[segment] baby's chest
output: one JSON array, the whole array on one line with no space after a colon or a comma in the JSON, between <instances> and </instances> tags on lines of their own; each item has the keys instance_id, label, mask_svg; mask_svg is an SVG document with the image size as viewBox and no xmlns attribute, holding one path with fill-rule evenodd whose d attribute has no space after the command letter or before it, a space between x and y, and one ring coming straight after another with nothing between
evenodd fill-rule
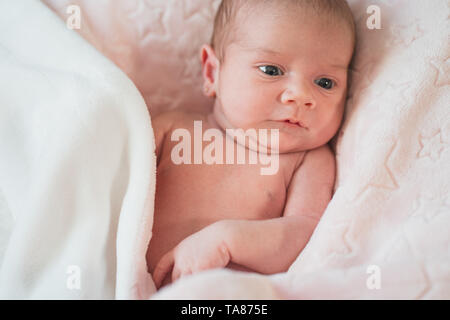
<instances>
[{"instance_id":1,"label":"baby's chest","mask_svg":"<svg viewBox=\"0 0 450 320\"><path fill-rule=\"evenodd\" d=\"M239 209L240 212L244 212L247 216L241 216L241 218L256 219L264 219L278 217L282 212L286 197L286 185L281 169L277 174L269 175L261 175L261 168L257 165L234 165L229 167L215 168L212 170L217 172L217 181L222 181L218 184L211 180L211 187L214 188L214 183L219 193L223 203L228 203L228 210L232 212Z\"/></svg>"},{"instance_id":2,"label":"baby's chest","mask_svg":"<svg viewBox=\"0 0 450 320\"><path fill-rule=\"evenodd\" d=\"M231 147L227 144L227 139L223 139L221 144L195 143L195 133L191 133L181 141L174 141L167 139L157 171L157 206L164 211L175 212L191 217L196 216L210 216L218 215L212 219L256 219L275 218L282 214L287 194L287 187L296 165L299 157L293 154L261 155L234 143Z\"/></svg>"},{"instance_id":3,"label":"baby's chest","mask_svg":"<svg viewBox=\"0 0 450 320\"><path fill-rule=\"evenodd\" d=\"M284 164L281 160L278 172L272 175L261 175L261 165L255 164L185 164L175 165L169 162L161 165L158 171L157 184L157 196L165 198L172 198L172 201L159 202L173 207L171 211L176 210L177 204L183 203L181 210L182 214L191 215L207 216L213 219L266 219L279 217L282 213L286 199L286 185Z\"/></svg>"}]
</instances>

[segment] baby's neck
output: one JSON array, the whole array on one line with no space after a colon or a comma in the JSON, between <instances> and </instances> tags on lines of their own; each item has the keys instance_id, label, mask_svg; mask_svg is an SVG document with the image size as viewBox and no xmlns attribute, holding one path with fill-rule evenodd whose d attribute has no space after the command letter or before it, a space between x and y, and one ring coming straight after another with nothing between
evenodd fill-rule
<instances>
[{"instance_id":1,"label":"baby's neck","mask_svg":"<svg viewBox=\"0 0 450 320\"><path fill-rule=\"evenodd\" d=\"M225 133L225 131L219 124L215 118L214 113L210 112L206 117L207 121L208 124L214 128L218 129L223 132Z\"/></svg>"}]
</instances>

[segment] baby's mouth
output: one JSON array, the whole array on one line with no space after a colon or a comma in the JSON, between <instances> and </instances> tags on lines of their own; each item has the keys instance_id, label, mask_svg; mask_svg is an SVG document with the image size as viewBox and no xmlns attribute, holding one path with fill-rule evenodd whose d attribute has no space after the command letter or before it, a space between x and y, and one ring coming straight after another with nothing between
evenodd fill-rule
<instances>
[{"instance_id":1,"label":"baby's mouth","mask_svg":"<svg viewBox=\"0 0 450 320\"><path fill-rule=\"evenodd\" d=\"M289 125L294 126L295 126L307 129L308 128L304 125L305 124L299 121L300 120L292 119L284 119L286 120L281 120L281 122L283 122Z\"/></svg>"}]
</instances>

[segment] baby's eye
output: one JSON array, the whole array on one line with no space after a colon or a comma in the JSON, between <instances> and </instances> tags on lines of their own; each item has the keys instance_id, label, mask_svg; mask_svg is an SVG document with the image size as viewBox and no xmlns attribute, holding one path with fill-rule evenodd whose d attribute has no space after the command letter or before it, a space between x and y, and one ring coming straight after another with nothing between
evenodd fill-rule
<instances>
[{"instance_id":1,"label":"baby's eye","mask_svg":"<svg viewBox=\"0 0 450 320\"><path fill-rule=\"evenodd\" d=\"M326 78L320 78L322 79L315 80L315 83L321 87L325 89L330 90L334 87L334 81Z\"/></svg>"},{"instance_id":2,"label":"baby's eye","mask_svg":"<svg viewBox=\"0 0 450 320\"><path fill-rule=\"evenodd\" d=\"M259 69L264 73L270 76L279 76L283 75L283 73L278 67L269 65L267 66L260 66Z\"/></svg>"}]
</instances>

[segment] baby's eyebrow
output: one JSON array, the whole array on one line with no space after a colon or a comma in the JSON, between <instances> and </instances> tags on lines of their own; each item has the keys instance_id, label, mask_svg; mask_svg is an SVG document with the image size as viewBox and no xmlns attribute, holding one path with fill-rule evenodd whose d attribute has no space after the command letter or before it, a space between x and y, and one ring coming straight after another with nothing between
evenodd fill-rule
<instances>
[{"instance_id":1,"label":"baby's eyebrow","mask_svg":"<svg viewBox=\"0 0 450 320\"><path fill-rule=\"evenodd\" d=\"M265 53L273 55L282 55L284 54L280 52L270 48L255 46L246 45L244 46L241 45L241 49L242 47L245 51L260 52Z\"/></svg>"},{"instance_id":2,"label":"baby's eyebrow","mask_svg":"<svg viewBox=\"0 0 450 320\"><path fill-rule=\"evenodd\" d=\"M242 46L243 49L247 51L258 52L266 53L272 55L282 56L284 54L280 52L270 48L253 46L247 46L249 45L245 46ZM347 71L348 70L348 66L343 64L338 64L331 64L327 66L334 69L339 69L343 71Z\"/></svg>"},{"instance_id":3,"label":"baby's eyebrow","mask_svg":"<svg viewBox=\"0 0 450 320\"><path fill-rule=\"evenodd\" d=\"M329 66L332 68L337 69L348 70L348 66L346 65L337 64L333 64Z\"/></svg>"},{"instance_id":4,"label":"baby's eyebrow","mask_svg":"<svg viewBox=\"0 0 450 320\"><path fill-rule=\"evenodd\" d=\"M258 48L249 48L249 50L253 50L258 51L269 54L274 55L282 55L282 53L272 49L268 48L260 47L256 47Z\"/></svg>"}]
</instances>

